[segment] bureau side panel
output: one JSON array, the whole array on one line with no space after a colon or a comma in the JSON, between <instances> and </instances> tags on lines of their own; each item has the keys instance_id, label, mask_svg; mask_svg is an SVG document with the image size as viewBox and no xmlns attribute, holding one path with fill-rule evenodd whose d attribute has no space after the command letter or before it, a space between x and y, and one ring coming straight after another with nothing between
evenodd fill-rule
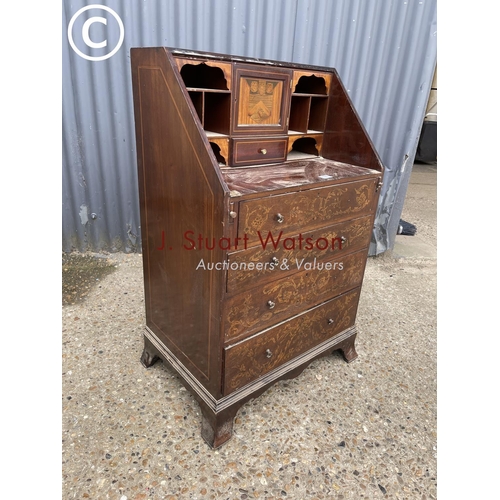
<instances>
[{"instance_id":1,"label":"bureau side panel","mask_svg":"<svg viewBox=\"0 0 500 500\"><path fill-rule=\"evenodd\" d=\"M200 261L210 262L223 260L222 251L216 247L212 250L201 249L189 241L196 235L217 239L223 237L223 213L224 193L213 168L212 159L196 123L182 87L165 52L159 49L132 49L132 58L140 197L147 326L189 372L216 398L220 393L220 319L219 307L223 281L223 273L212 273L199 268Z\"/></svg>"},{"instance_id":2,"label":"bureau side panel","mask_svg":"<svg viewBox=\"0 0 500 500\"><path fill-rule=\"evenodd\" d=\"M328 104L327 116L322 148L322 154L325 158L376 170L383 171L382 163L371 141L336 71L334 71L330 89L330 96Z\"/></svg>"}]
</instances>

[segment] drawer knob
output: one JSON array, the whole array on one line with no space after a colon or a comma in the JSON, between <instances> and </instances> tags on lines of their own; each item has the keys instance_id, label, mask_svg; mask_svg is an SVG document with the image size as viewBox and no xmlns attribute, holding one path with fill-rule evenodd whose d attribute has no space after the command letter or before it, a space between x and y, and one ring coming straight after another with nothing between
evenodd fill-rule
<instances>
[{"instance_id":1,"label":"drawer knob","mask_svg":"<svg viewBox=\"0 0 500 500\"><path fill-rule=\"evenodd\" d=\"M279 259L277 257L273 256L271 260L271 263L275 265L278 265L279 263Z\"/></svg>"},{"instance_id":2,"label":"drawer knob","mask_svg":"<svg viewBox=\"0 0 500 500\"><path fill-rule=\"evenodd\" d=\"M237 213L233 211L230 211L229 214L230 217L234 219L237 217Z\"/></svg>"},{"instance_id":3,"label":"drawer knob","mask_svg":"<svg viewBox=\"0 0 500 500\"><path fill-rule=\"evenodd\" d=\"M269 309L273 309L275 306L276 305L275 302L274 302L270 300L267 303L267 307L268 305Z\"/></svg>"},{"instance_id":4,"label":"drawer knob","mask_svg":"<svg viewBox=\"0 0 500 500\"><path fill-rule=\"evenodd\" d=\"M347 239L345 236L342 236L341 239L341 243L346 243Z\"/></svg>"},{"instance_id":5,"label":"drawer knob","mask_svg":"<svg viewBox=\"0 0 500 500\"><path fill-rule=\"evenodd\" d=\"M259 154L260 153L264 155L268 154L267 153L267 150L264 148L263 148L259 150Z\"/></svg>"},{"instance_id":6,"label":"drawer knob","mask_svg":"<svg viewBox=\"0 0 500 500\"><path fill-rule=\"evenodd\" d=\"M279 223L283 223L284 221L284 216L281 214L279 212L276 216L276 221Z\"/></svg>"},{"instance_id":7,"label":"drawer knob","mask_svg":"<svg viewBox=\"0 0 500 500\"><path fill-rule=\"evenodd\" d=\"M271 350L269 349L267 349L265 353L267 358L271 358L273 354Z\"/></svg>"},{"instance_id":8,"label":"drawer knob","mask_svg":"<svg viewBox=\"0 0 500 500\"><path fill-rule=\"evenodd\" d=\"M331 318L330 317L327 321L329 325L333 324L334 322L335 321Z\"/></svg>"}]
</instances>

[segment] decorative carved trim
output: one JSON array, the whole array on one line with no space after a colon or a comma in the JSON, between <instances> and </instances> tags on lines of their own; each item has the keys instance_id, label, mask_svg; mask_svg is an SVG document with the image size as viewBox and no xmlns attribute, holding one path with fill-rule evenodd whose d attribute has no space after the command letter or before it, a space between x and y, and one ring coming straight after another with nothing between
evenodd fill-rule
<instances>
[{"instance_id":1,"label":"decorative carved trim","mask_svg":"<svg viewBox=\"0 0 500 500\"><path fill-rule=\"evenodd\" d=\"M174 57L175 62L180 73L183 66L187 64L194 65L205 64L205 65L221 69L223 73L226 80L227 85L227 89L231 90L232 86L232 64L218 61L214 61L202 59L192 59L186 58Z\"/></svg>"},{"instance_id":2,"label":"decorative carved trim","mask_svg":"<svg viewBox=\"0 0 500 500\"><path fill-rule=\"evenodd\" d=\"M303 76L309 77L310 76L315 76L319 78L323 78L325 85L326 91L326 95L329 95L330 91L332 76L331 74L322 72L314 71L306 71L294 70L293 75L293 79L292 88L295 93L295 89L300 78Z\"/></svg>"}]
</instances>

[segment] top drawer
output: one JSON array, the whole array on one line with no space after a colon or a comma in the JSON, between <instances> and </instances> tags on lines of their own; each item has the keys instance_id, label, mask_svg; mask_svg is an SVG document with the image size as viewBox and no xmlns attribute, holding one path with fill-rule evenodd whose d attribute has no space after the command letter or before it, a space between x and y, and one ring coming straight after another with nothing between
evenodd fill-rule
<instances>
[{"instance_id":1,"label":"top drawer","mask_svg":"<svg viewBox=\"0 0 500 500\"><path fill-rule=\"evenodd\" d=\"M320 188L239 202L239 211L238 237L244 239L251 246L261 243L269 237L270 232L275 240L280 233L285 234L295 234L345 220L374 213L376 207L378 178L374 177L364 180L351 182Z\"/></svg>"}]
</instances>

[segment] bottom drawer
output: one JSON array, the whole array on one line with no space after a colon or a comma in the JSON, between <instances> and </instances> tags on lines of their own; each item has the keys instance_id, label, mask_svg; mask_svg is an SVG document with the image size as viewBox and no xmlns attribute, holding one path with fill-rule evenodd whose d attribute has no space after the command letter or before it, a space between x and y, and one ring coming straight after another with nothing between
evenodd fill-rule
<instances>
[{"instance_id":1,"label":"bottom drawer","mask_svg":"<svg viewBox=\"0 0 500 500\"><path fill-rule=\"evenodd\" d=\"M240 388L330 338L354 325L360 293L360 287L327 302L242 341L225 348L224 396Z\"/></svg>"}]
</instances>

